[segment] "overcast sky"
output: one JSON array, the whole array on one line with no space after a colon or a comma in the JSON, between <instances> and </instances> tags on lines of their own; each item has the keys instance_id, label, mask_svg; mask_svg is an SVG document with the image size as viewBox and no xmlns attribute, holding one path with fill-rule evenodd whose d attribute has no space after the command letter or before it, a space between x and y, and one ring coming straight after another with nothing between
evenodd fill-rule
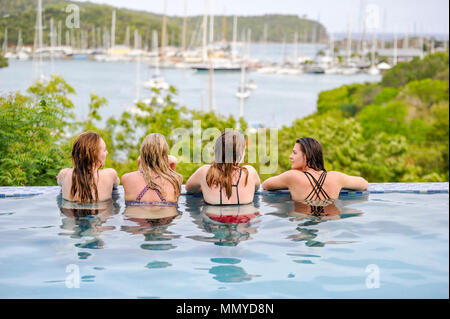
<instances>
[{"instance_id":1,"label":"overcast sky","mask_svg":"<svg viewBox=\"0 0 450 319\"><path fill-rule=\"evenodd\" d=\"M449 0L276 0L208 0L214 3L214 10L215 14L238 15L258 15L279 13L284 14L306 15L310 18L320 20L330 32L346 32L349 17L351 17L353 33L358 31L359 14L362 2L379 7L379 22L380 28L390 32L394 31L411 33L415 30L430 33L449 34ZM95 3L106 3L114 6L147 11L157 13L163 13L163 0L89 0ZM187 11L188 15L199 15L205 13L205 0L172 0L167 0L167 15L184 15L184 7L186 1L188 5Z\"/></svg>"}]
</instances>

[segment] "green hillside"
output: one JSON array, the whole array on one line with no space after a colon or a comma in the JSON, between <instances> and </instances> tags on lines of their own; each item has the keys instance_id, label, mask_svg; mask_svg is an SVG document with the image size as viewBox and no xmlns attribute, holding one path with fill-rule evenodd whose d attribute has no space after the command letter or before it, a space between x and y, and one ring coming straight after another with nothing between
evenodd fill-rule
<instances>
[{"instance_id":1,"label":"green hillside","mask_svg":"<svg viewBox=\"0 0 450 319\"><path fill-rule=\"evenodd\" d=\"M317 38L325 41L327 37L324 26L314 21L292 15L265 15L263 16L254 16L238 17L238 38L241 38L242 31L251 28L252 32L252 41L262 41L265 27L267 25L267 40L271 42L282 42L285 37L288 42L293 42L295 32L299 32L299 37L311 40L314 32ZM57 0L43 0L43 10L44 36L45 42L49 41L50 18L54 19L56 26L60 20L63 26L62 33L62 43L65 44L65 34L68 30L65 26L65 21L68 14L64 10L68 4L73 3L80 6L81 28L74 30L74 38L80 39L80 30L89 31L89 41L91 41L93 27L100 28L102 36L104 27L110 32L113 7L108 5L95 4L88 2L81 2ZM37 0L0 0L0 41L3 41L5 27L8 27L8 40L10 46L16 45L18 36L18 29L22 30L24 45L33 45L37 8ZM151 29L161 31L162 21L162 15L150 13L153 7L150 3L147 11L130 10L121 8L117 10L116 44L124 43L126 35L126 27L130 26L130 37L132 42L134 30L138 29L143 39L144 44L151 45ZM167 36L168 43L179 44L181 40L181 32L183 21L183 17L168 17ZM202 16L188 17L187 44L198 37ZM217 16L214 21L215 27L215 39L222 40L223 28L223 16ZM226 39L232 40L233 17L226 16Z\"/></svg>"}]
</instances>

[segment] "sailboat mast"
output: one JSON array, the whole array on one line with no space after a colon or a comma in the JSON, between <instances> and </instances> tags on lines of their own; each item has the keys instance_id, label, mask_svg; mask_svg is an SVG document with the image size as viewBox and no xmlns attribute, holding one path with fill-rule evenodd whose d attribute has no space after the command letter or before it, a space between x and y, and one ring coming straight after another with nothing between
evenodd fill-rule
<instances>
[{"instance_id":1,"label":"sailboat mast","mask_svg":"<svg viewBox=\"0 0 450 319\"><path fill-rule=\"evenodd\" d=\"M39 59L39 74L41 80L43 77L43 59L42 55L43 41L42 19L42 0L38 0L37 20L38 34L38 39Z\"/></svg>"},{"instance_id":2,"label":"sailboat mast","mask_svg":"<svg viewBox=\"0 0 450 319\"><path fill-rule=\"evenodd\" d=\"M210 26L209 33L209 42L211 46L213 45L214 41L214 0L210 0L210 23L209 28Z\"/></svg>"},{"instance_id":3,"label":"sailboat mast","mask_svg":"<svg viewBox=\"0 0 450 319\"><path fill-rule=\"evenodd\" d=\"M54 21L52 17L50 20L50 48L51 68L51 72L53 75L54 71L54 62L53 64L54 56L53 52L54 42Z\"/></svg>"},{"instance_id":4,"label":"sailboat mast","mask_svg":"<svg viewBox=\"0 0 450 319\"><path fill-rule=\"evenodd\" d=\"M187 9L188 3L187 5L187 0L185 0L184 3L184 17L183 21L182 38L182 52L185 52L186 48L186 43L187 25Z\"/></svg>"},{"instance_id":5,"label":"sailboat mast","mask_svg":"<svg viewBox=\"0 0 450 319\"><path fill-rule=\"evenodd\" d=\"M115 44L115 37L116 19L116 12L117 11L113 10L112 17L111 35L111 48L114 48Z\"/></svg>"},{"instance_id":6,"label":"sailboat mast","mask_svg":"<svg viewBox=\"0 0 450 319\"><path fill-rule=\"evenodd\" d=\"M372 43L371 58L371 66L374 67L375 65L375 56L376 44L377 40L376 39L376 34L374 30L373 35Z\"/></svg>"},{"instance_id":7,"label":"sailboat mast","mask_svg":"<svg viewBox=\"0 0 450 319\"><path fill-rule=\"evenodd\" d=\"M141 58L141 51L138 52L138 53L136 69L136 100L139 101L140 99L140 76ZM135 49L139 44L139 33L137 29L136 28L134 37L135 39Z\"/></svg>"},{"instance_id":8,"label":"sailboat mast","mask_svg":"<svg viewBox=\"0 0 450 319\"><path fill-rule=\"evenodd\" d=\"M334 68L334 37L333 33L330 33L330 52L331 64L331 68Z\"/></svg>"},{"instance_id":9,"label":"sailboat mast","mask_svg":"<svg viewBox=\"0 0 450 319\"><path fill-rule=\"evenodd\" d=\"M235 14L233 24L233 35L232 52L232 61L235 62L236 58L236 51L237 33L237 17Z\"/></svg>"},{"instance_id":10,"label":"sailboat mast","mask_svg":"<svg viewBox=\"0 0 450 319\"><path fill-rule=\"evenodd\" d=\"M62 45L62 21L58 21L58 42L57 40L58 47L61 47Z\"/></svg>"},{"instance_id":11,"label":"sailboat mast","mask_svg":"<svg viewBox=\"0 0 450 319\"><path fill-rule=\"evenodd\" d=\"M351 34L351 16L348 21L347 32L347 64L351 63L350 62L351 56L351 47L352 43Z\"/></svg>"},{"instance_id":12,"label":"sailboat mast","mask_svg":"<svg viewBox=\"0 0 450 319\"><path fill-rule=\"evenodd\" d=\"M397 47L397 33L395 30L394 37L394 53L393 51L394 58L393 56L394 61L393 62L394 66L397 65L397 54L398 56Z\"/></svg>"},{"instance_id":13,"label":"sailboat mast","mask_svg":"<svg viewBox=\"0 0 450 319\"><path fill-rule=\"evenodd\" d=\"M225 44L226 44L227 40L226 41L227 24L226 12L226 8L224 6L224 14L222 20L222 43Z\"/></svg>"},{"instance_id":14,"label":"sailboat mast","mask_svg":"<svg viewBox=\"0 0 450 319\"><path fill-rule=\"evenodd\" d=\"M130 26L127 26L126 31L125 44L124 42L125 47L130 48Z\"/></svg>"},{"instance_id":15,"label":"sailboat mast","mask_svg":"<svg viewBox=\"0 0 450 319\"><path fill-rule=\"evenodd\" d=\"M205 11L203 19L203 25L202 23L203 32L202 51L202 58L203 62L206 62L208 58L207 53L207 30L208 18L207 14L208 10L208 0L205 0Z\"/></svg>"},{"instance_id":16,"label":"sailboat mast","mask_svg":"<svg viewBox=\"0 0 450 319\"><path fill-rule=\"evenodd\" d=\"M297 66L298 58L298 32L296 31L294 35L294 66Z\"/></svg>"},{"instance_id":17,"label":"sailboat mast","mask_svg":"<svg viewBox=\"0 0 450 319\"><path fill-rule=\"evenodd\" d=\"M161 44L161 59L164 60L165 58L165 52L166 36L167 20L166 16L167 8L167 0L164 0L163 16L162 25Z\"/></svg>"},{"instance_id":18,"label":"sailboat mast","mask_svg":"<svg viewBox=\"0 0 450 319\"><path fill-rule=\"evenodd\" d=\"M4 35L3 49L1 50L5 53L6 53L8 49L8 28L5 28Z\"/></svg>"},{"instance_id":19,"label":"sailboat mast","mask_svg":"<svg viewBox=\"0 0 450 319\"><path fill-rule=\"evenodd\" d=\"M18 42L16 50L16 52L20 52L22 50L23 44L22 33L21 29L19 29L18 34Z\"/></svg>"},{"instance_id":20,"label":"sailboat mast","mask_svg":"<svg viewBox=\"0 0 450 319\"><path fill-rule=\"evenodd\" d=\"M214 112L215 110L214 91L214 75L213 64L212 55L209 55L209 88L210 108L210 112Z\"/></svg>"},{"instance_id":21,"label":"sailboat mast","mask_svg":"<svg viewBox=\"0 0 450 319\"><path fill-rule=\"evenodd\" d=\"M159 62L158 45L158 34L156 30L153 30L152 38L153 44L152 42L153 49L156 53L155 70L155 76L159 76L160 72L159 71Z\"/></svg>"}]
</instances>

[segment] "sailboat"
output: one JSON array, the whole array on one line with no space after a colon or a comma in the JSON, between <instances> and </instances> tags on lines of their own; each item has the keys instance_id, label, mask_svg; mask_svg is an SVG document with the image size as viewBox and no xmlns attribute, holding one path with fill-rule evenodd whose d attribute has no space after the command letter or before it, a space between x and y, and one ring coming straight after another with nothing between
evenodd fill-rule
<instances>
[{"instance_id":1,"label":"sailboat","mask_svg":"<svg viewBox=\"0 0 450 319\"><path fill-rule=\"evenodd\" d=\"M19 31L18 38L18 43L16 49L17 60L24 61L29 59L29 55L25 52L23 45L22 33L20 29Z\"/></svg>"},{"instance_id":2,"label":"sailboat","mask_svg":"<svg viewBox=\"0 0 450 319\"><path fill-rule=\"evenodd\" d=\"M378 75L380 74L380 70L377 67L375 61L375 54L376 40L376 36L374 31L372 43L371 58L371 66L368 71L368 74L373 75Z\"/></svg>"},{"instance_id":3,"label":"sailboat","mask_svg":"<svg viewBox=\"0 0 450 319\"><path fill-rule=\"evenodd\" d=\"M249 97L251 93L250 89L249 89L246 84L245 65L243 61L242 63L241 74L241 78L240 85L237 92L236 93L236 97L240 98L241 99L245 99Z\"/></svg>"},{"instance_id":4,"label":"sailboat","mask_svg":"<svg viewBox=\"0 0 450 319\"><path fill-rule=\"evenodd\" d=\"M35 43L33 55L33 79L36 79L42 82L47 82L48 78L44 75L43 58L43 37L42 14L42 0L38 0L38 4L36 20L36 24Z\"/></svg>"},{"instance_id":5,"label":"sailboat","mask_svg":"<svg viewBox=\"0 0 450 319\"><path fill-rule=\"evenodd\" d=\"M277 74L282 75L297 75L302 73L302 71L298 65L298 33L296 32L294 36L294 61L292 65L289 63L291 65L286 66L286 61L283 62L283 66L279 69L277 70ZM286 41L286 38L284 38L283 45L283 58L285 54Z\"/></svg>"},{"instance_id":6,"label":"sailboat","mask_svg":"<svg viewBox=\"0 0 450 319\"><path fill-rule=\"evenodd\" d=\"M148 89L153 90L151 89L165 90L169 89L169 84L165 81L164 77L160 74L159 65L159 55L157 54L155 63L155 67L154 72L152 76L149 80L145 82L143 86ZM156 30L153 30L153 48L157 53L158 51L158 35Z\"/></svg>"},{"instance_id":7,"label":"sailboat","mask_svg":"<svg viewBox=\"0 0 450 319\"><path fill-rule=\"evenodd\" d=\"M208 60L208 44L207 37L208 21L206 12L208 11L206 7L205 14L203 19L202 28L203 29L202 58L203 62L197 65L191 67L199 73L203 73L210 72L211 69L214 72L237 72L241 71L241 67L235 60L235 34L237 26L237 19L235 16L234 25L233 36L232 57L231 61L228 59L219 59L215 58L213 64L211 65ZM214 26L212 20L213 22L213 14L211 14L210 30L210 44L209 49L212 50L213 46L212 39L213 41L213 30ZM207 5L208 1L205 1L206 6Z\"/></svg>"}]
</instances>

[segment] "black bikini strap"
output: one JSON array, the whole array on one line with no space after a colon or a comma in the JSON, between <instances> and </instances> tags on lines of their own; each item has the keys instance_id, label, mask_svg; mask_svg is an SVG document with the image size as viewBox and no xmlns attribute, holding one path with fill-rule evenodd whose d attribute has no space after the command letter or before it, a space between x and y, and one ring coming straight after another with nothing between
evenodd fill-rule
<instances>
[{"instance_id":1,"label":"black bikini strap","mask_svg":"<svg viewBox=\"0 0 450 319\"><path fill-rule=\"evenodd\" d=\"M324 184L327 173L325 170L321 175L320 174L319 180L316 180L313 175L308 172L304 172L308 179L313 189L307 197L306 199L308 200L312 200L314 196L313 196L313 192L315 195L319 200L323 198L320 197L321 194L324 197L323 200L326 200L331 198L329 196L323 188L323 184ZM312 197L310 198L311 195Z\"/></svg>"},{"instance_id":2,"label":"black bikini strap","mask_svg":"<svg viewBox=\"0 0 450 319\"><path fill-rule=\"evenodd\" d=\"M242 173L242 169L241 167L239 177L237 182L234 186L233 184L232 187L236 187L236 191L237 197L238 205L240 205L239 194L238 186L241 178ZM221 206L223 202L222 201L222 184L220 184L220 204Z\"/></svg>"},{"instance_id":3,"label":"black bikini strap","mask_svg":"<svg viewBox=\"0 0 450 319\"><path fill-rule=\"evenodd\" d=\"M234 185L232 185L236 187L236 191L237 197L238 205L240 205L239 195L239 191L238 187L241 177L242 173L242 169L241 167L239 177L237 183Z\"/></svg>"}]
</instances>

